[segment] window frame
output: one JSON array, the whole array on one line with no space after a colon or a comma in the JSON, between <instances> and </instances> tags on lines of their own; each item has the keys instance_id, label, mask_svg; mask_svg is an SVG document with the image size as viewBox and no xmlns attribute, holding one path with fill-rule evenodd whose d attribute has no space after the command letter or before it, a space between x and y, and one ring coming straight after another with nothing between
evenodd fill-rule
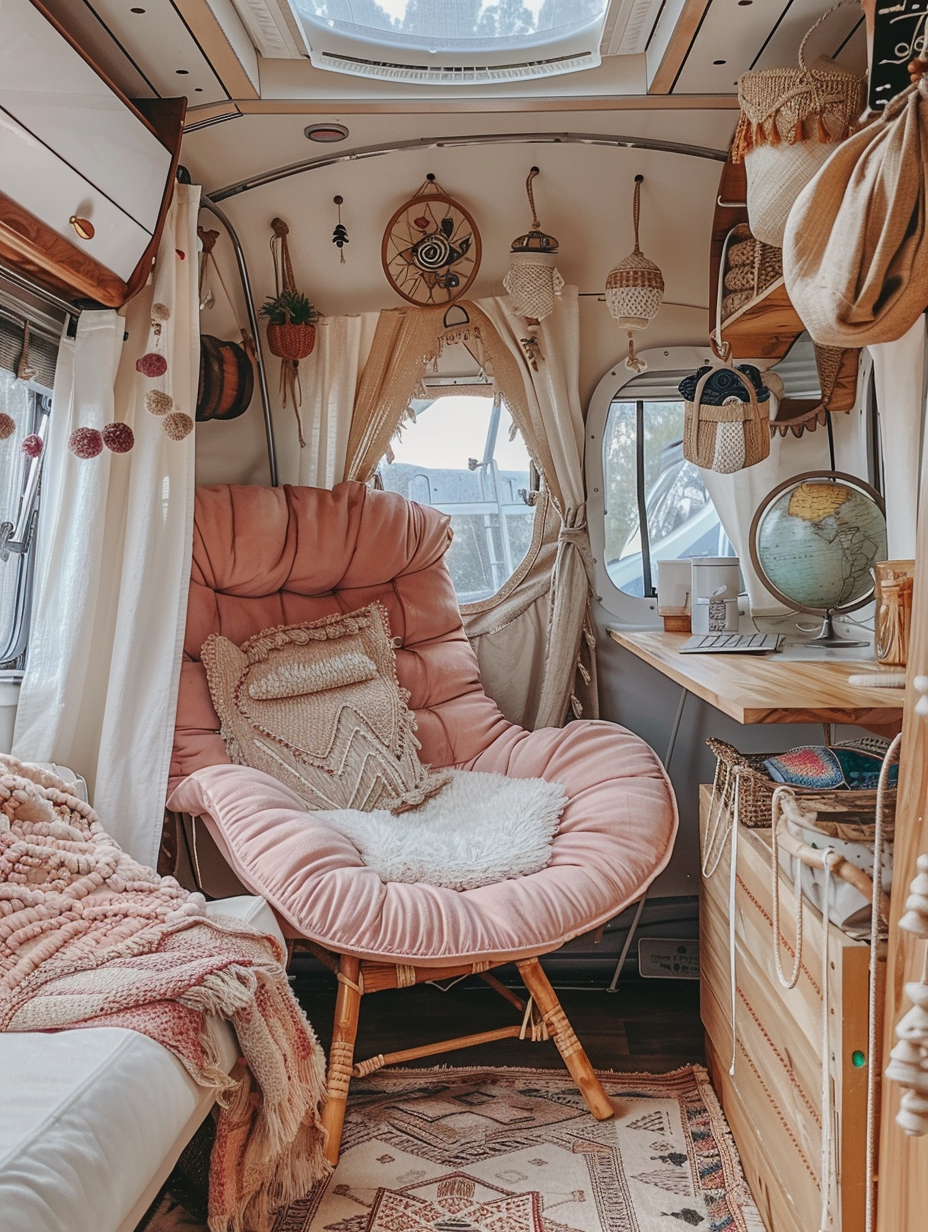
<instances>
[{"instance_id":1,"label":"window frame","mask_svg":"<svg viewBox=\"0 0 928 1232\"><path fill-rule=\"evenodd\" d=\"M542 483L539 471L523 438L528 460L528 488L518 490L526 512L532 515L530 542L526 552L496 590L485 598L466 601L458 600L462 614L469 615L488 611L504 600L520 584L537 557L544 525L546 503L542 496ZM501 425L499 419L504 409L515 423L512 411L492 381L472 376L437 376L426 379L423 384L431 405L440 400L472 396L500 402L499 410L491 413L491 423L484 445L484 455L470 470L490 469L495 487L499 492L498 465L495 458L495 446ZM428 506L448 515L474 513L491 513L496 509L504 520L510 512L523 512L514 502L479 502L494 507L478 510L471 507L457 507L455 502L440 501L434 504L430 501ZM485 448L493 432L494 456L487 458ZM389 461L386 453L378 465L378 473L383 484L383 465ZM494 428L493 421L494 414L498 417Z\"/></svg>"},{"instance_id":2,"label":"window frame","mask_svg":"<svg viewBox=\"0 0 928 1232\"><path fill-rule=\"evenodd\" d=\"M640 373L626 367L623 356L599 381L589 401L586 421L585 474L587 489L587 515L597 600L620 624L645 628L660 628L656 597L639 597L628 594L617 587L608 573L605 561L605 485L603 441L610 408L621 392ZM662 347L640 351L639 356L647 362L649 372L672 371L696 371L699 367L712 362L711 349L707 345Z\"/></svg>"},{"instance_id":3,"label":"window frame","mask_svg":"<svg viewBox=\"0 0 928 1232\"><path fill-rule=\"evenodd\" d=\"M0 652L0 677L8 678L21 672L28 644L35 568L35 546L45 448L24 468L15 521L0 522L0 567L7 567L15 556L15 596L9 627L0 631ZM45 445L51 412L51 392L30 382L28 386L31 402L31 420L28 434L37 434Z\"/></svg>"}]
</instances>

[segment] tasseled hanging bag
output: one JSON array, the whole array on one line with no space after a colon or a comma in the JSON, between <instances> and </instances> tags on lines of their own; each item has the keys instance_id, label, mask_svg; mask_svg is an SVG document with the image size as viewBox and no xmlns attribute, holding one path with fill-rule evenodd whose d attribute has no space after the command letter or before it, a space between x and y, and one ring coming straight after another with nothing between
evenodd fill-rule
<instances>
[{"instance_id":1,"label":"tasseled hanging bag","mask_svg":"<svg viewBox=\"0 0 928 1232\"><path fill-rule=\"evenodd\" d=\"M732 161L744 162L747 180L747 208L751 233L759 240L778 247L782 246L787 217L800 192L832 154L838 144L853 132L865 104L865 79L829 61L819 61L807 68L804 55L807 39L824 19L847 1L839 0L806 34L799 49L799 68L762 69L743 74L738 83L738 97L742 112L732 146Z\"/></svg>"}]
</instances>

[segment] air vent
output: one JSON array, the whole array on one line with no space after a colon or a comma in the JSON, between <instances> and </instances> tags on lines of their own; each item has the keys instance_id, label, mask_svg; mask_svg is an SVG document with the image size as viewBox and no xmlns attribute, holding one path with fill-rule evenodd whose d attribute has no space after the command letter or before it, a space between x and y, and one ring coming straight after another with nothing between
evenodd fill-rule
<instances>
[{"instance_id":1,"label":"air vent","mask_svg":"<svg viewBox=\"0 0 928 1232\"><path fill-rule=\"evenodd\" d=\"M638 54L646 50L665 0L621 0L619 4L612 4L606 23L603 50L606 55Z\"/></svg>"},{"instance_id":2,"label":"air vent","mask_svg":"<svg viewBox=\"0 0 928 1232\"><path fill-rule=\"evenodd\" d=\"M567 57L557 57L547 60L489 66L451 66L430 68L417 65L377 61L356 57L338 56L331 53L323 53L321 67L358 76L416 84L441 85L453 85L521 81L562 74L593 67L600 63L600 57L591 53Z\"/></svg>"}]
</instances>

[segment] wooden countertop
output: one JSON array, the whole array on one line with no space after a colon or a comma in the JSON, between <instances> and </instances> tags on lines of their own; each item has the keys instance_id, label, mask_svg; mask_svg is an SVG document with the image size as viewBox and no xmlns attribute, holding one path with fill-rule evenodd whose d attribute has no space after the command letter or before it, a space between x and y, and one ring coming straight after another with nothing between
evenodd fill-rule
<instances>
[{"instance_id":1,"label":"wooden countertop","mask_svg":"<svg viewBox=\"0 0 928 1232\"><path fill-rule=\"evenodd\" d=\"M902 721L904 689L894 688L861 688L848 685L848 675L878 671L878 666L873 659L850 658L846 651L815 651L798 645L772 655L732 654L679 654L679 648L690 635L648 631L623 631L610 628L609 635L616 642L677 683L741 723L845 723L884 730Z\"/></svg>"}]
</instances>

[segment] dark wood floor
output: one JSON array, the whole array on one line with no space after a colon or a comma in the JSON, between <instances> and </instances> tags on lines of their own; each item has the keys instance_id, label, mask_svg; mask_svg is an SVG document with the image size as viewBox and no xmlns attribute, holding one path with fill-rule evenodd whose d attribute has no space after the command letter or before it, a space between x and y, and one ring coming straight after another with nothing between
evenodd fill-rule
<instances>
[{"instance_id":1,"label":"dark wood floor","mask_svg":"<svg viewBox=\"0 0 928 1232\"><path fill-rule=\"evenodd\" d=\"M699 981L630 978L622 980L614 994L602 988L557 987L562 1006L595 1067L626 1072L665 1072L693 1062L704 1063L703 1029L699 1017ZM362 999L356 1061L377 1054L509 1025L519 1020L516 1010L480 980L470 978L443 992L429 985L369 994ZM533 1044L511 1039L446 1053L416 1061L418 1065L486 1065L554 1068L562 1064L553 1042ZM293 988L326 1051L330 1040L336 988L334 977L296 975Z\"/></svg>"}]
</instances>

